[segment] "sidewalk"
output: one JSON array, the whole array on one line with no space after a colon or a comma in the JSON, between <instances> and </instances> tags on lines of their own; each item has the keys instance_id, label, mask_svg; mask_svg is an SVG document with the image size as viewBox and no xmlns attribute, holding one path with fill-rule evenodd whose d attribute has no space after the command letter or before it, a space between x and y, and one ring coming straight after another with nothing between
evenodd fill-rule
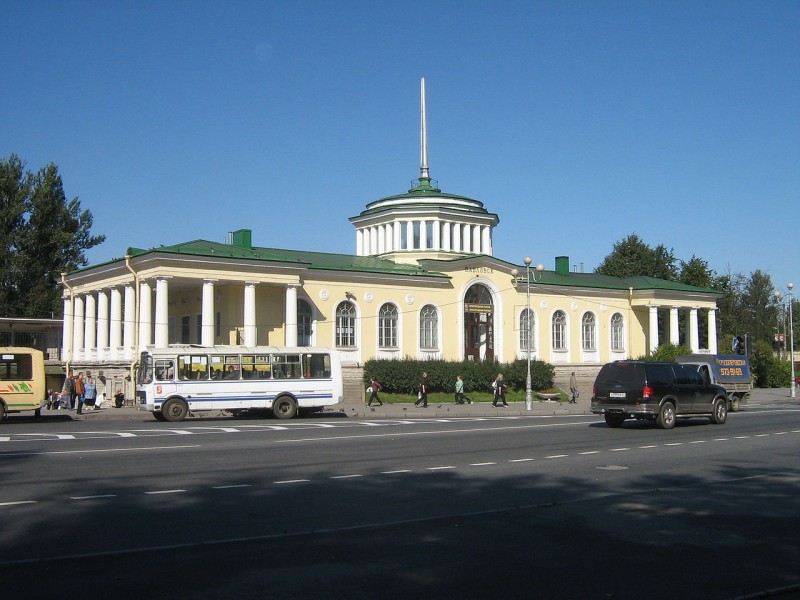
<instances>
[{"instance_id":1,"label":"sidewalk","mask_svg":"<svg viewBox=\"0 0 800 600\"><path fill-rule=\"evenodd\" d=\"M589 400L580 399L575 404L551 401L533 401L531 411L527 411L524 402L510 402L508 408L502 407L495 408L488 402L459 405L451 403L429 403L428 408L415 407L413 403L399 403L368 407L364 404L342 403L327 407L324 411L314 414L314 418L336 417L357 418L429 418L538 415L590 415ZM91 411L84 410L81 415L76 415L75 410L42 411L42 417L46 419L51 416L70 417L76 420L120 420L149 421L155 419L151 414L127 406L120 408L102 408ZM233 418L230 414L222 411L210 411L191 416L186 420Z\"/></svg>"}]
</instances>

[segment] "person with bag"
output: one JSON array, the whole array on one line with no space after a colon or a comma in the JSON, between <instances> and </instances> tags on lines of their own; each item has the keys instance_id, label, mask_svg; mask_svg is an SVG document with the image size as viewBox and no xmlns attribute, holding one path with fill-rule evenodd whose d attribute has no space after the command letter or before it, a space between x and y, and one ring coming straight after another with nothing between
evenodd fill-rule
<instances>
[{"instance_id":1,"label":"person with bag","mask_svg":"<svg viewBox=\"0 0 800 600\"><path fill-rule=\"evenodd\" d=\"M457 375L456 379L455 388L455 404L459 405L464 405L464 383L462 379L461 375Z\"/></svg>"},{"instance_id":2,"label":"person with bag","mask_svg":"<svg viewBox=\"0 0 800 600\"><path fill-rule=\"evenodd\" d=\"M415 408L421 404L423 408L427 408L428 404L427 399L427 394L428 376L426 372L423 372L421 381L419 385L418 392L418 399L415 403Z\"/></svg>"},{"instance_id":3,"label":"person with bag","mask_svg":"<svg viewBox=\"0 0 800 600\"><path fill-rule=\"evenodd\" d=\"M370 377L370 387L368 388L370 391L370 397L368 403L368 407L370 406L373 400L378 402L380 406L384 406L377 393L381 390L381 385L374 377Z\"/></svg>"},{"instance_id":4,"label":"person with bag","mask_svg":"<svg viewBox=\"0 0 800 600\"><path fill-rule=\"evenodd\" d=\"M89 374L86 381L84 384L84 405L87 410L92 411L96 408L97 387L94 378Z\"/></svg>"},{"instance_id":5,"label":"person with bag","mask_svg":"<svg viewBox=\"0 0 800 600\"><path fill-rule=\"evenodd\" d=\"M577 387L577 381L574 370L571 374L569 382L570 394L570 403L576 403L579 396L579 393Z\"/></svg>"},{"instance_id":6,"label":"person with bag","mask_svg":"<svg viewBox=\"0 0 800 600\"><path fill-rule=\"evenodd\" d=\"M494 394L493 393L493 398L492 407L498 407L497 401L502 401L502 406L506 407L510 406L506 403L505 396L505 390L507 386L504 382L502 374L498 374L497 378L495 380L492 385Z\"/></svg>"}]
</instances>

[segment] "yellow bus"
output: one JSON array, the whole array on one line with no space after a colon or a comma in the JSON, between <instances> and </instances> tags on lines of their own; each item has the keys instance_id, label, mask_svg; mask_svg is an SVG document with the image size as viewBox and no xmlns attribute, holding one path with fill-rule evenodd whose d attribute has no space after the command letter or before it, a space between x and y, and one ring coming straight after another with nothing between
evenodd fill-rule
<instances>
[{"instance_id":1,"label":"yellow bus","mask_svg":"<svg viewBox=\"0 0 800 600\"><path fill-rule=\"evenodd\" d=\"M22 347L0 347L0 421L4 421L9 413L33 410L37 417L41 416L41 410L46 402L46 384L43 352L37 349Z\"/></svg>"}]
</instances>

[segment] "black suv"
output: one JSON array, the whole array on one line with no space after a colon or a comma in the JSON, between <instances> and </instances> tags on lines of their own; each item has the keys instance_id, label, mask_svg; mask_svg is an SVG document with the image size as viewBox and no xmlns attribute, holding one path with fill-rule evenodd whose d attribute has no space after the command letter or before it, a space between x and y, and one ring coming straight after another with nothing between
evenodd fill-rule
<instances>
[{"instance_id":1,"label":"black suv","mask_svg":"<svg viewBox=\"0 0 800 600\"><path fill-rule=\"evenodd\" d=\"M603 414L606 422L611 427L620 427L627 418L654 421L658 428L667 429L674 427L677 417L708 416L713 424L722 424L726 421L728 403L725 388L705 382L696 370L687 365L667 362L617 361L603 366L595 381L591 403L591 409L594 414Z\"/></svg>"}]
</instances>

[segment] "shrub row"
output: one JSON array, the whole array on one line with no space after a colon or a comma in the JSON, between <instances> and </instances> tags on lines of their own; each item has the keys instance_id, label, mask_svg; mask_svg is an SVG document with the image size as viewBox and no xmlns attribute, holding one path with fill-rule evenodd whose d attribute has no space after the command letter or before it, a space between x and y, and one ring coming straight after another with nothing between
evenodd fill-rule
<instances>
[{"instance_id":1,"label":"shrub row","mask_svg":"<svg viewBox=\"0 0 800 600\"><path fill-rule=\"evenodd\" d=\"M428 389L432 392L453 392L457 375L461 375L467 392L490 392L492 383L498 374L502 372L505 383L515 390L524 390L526 386L527 361L519 360L509 363L500 363L496 361L476 362L472 361L417 360L408 358L403 360L368 360L364 366L364 385L368 384L371 376L378 380L385 392L416 394L423 372L428 373ZM532 390L540 390L552 388L555 371L551 364L537 360L531 360Z\"/></svg>"}]
</instances>

